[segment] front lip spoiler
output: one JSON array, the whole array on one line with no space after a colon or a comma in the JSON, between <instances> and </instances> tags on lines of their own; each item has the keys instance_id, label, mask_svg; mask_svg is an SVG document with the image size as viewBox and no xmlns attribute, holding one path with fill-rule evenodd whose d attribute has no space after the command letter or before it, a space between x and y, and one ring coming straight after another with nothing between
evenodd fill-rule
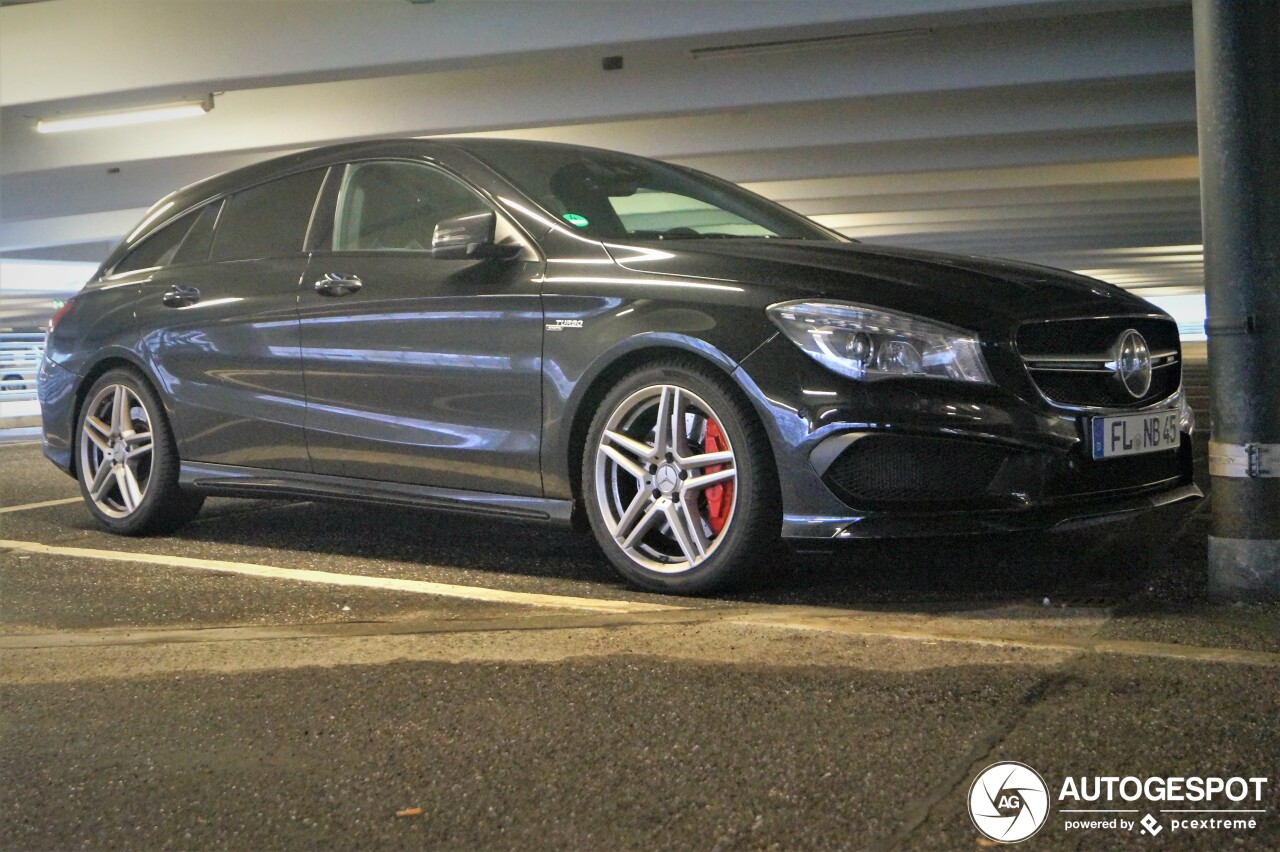
<instances>
[{"instance_id":1,"label":"front lip spoiler","mask_svg":"<svg viewBox=\"0 0 1280 852\"><path fill-rule=\"evenodd\" d=\"M1174 503L1203 497L1202 491L1195 484L1186 484L1168 490L1106 501L1062 506L1048 506L1017 511L934 513L896 513L880 512L840 517L785 516L781 536L785 539L864 539L932 537L987 534L1049 529L1068 529L1102 523Z\"/></svg>"}]
</instances>

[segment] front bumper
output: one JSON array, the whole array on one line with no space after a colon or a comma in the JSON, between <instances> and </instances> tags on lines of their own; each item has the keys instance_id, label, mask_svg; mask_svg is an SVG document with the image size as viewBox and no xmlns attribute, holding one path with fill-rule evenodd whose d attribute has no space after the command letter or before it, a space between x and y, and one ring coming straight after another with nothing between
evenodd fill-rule
<instances>
[{"instance_id":1,"label":"front bumper","mask_svg":"<svg viewBox=\"0 0 1280 852\"><path fill-rule=\"evenodd\" d=\"M1194 483L1157 488L1146 494L1115 497L1098 502L1034 507L1019 511L967 512L886 512L831 518L785 515L781 535L789 539L867 539L975 535L1086 526L1182 501L1203 497L1202 492Z\"/></svg>"},{"instance_id":2,"label":"front bumper","mask_svg":"<svg viewBox=\"0 0 1280 852\"><path fill-rule=\"evenodd\" d=\"M1023 398L1000 387L929 380L884 381L865 385L832 374L777 337L746 358L735 376L754 402L773 443L783 504L782 537L793 539L872 538L994 533L1084 524L1203 496L1193 482L1191 434L1184 431L1180 449L1095 462L1087 438L1088 414L1053 406L1040 399ZM1180 393L1151 408L1181 405Z\"/></svg>"}]
</instances>

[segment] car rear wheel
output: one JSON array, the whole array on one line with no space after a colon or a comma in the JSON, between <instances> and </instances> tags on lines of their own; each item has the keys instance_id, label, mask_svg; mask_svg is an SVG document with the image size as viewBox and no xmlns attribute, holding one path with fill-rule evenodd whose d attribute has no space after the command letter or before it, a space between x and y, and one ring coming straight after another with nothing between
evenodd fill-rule
<instances>
[{"instance_id":1,"label":"car rear wheel","mask_svg":"<svg viewBox=\"0 0 1280 852\"><path fill-rule=\"evenodd\" d=\"M609 559L626 578L646 589L683 593L701 593L743 580L777 539L779 528L778 495L766 438L748 406L737 398L726 380L698 363L682 361L654 365L629 375L609 393L591 427L584 452L582 492L593 532Z\"/></svg>"},{"instance_id":2,"label":"car rear wheel","mask_svg":"<svg viewBox=\"0 0 1280 852\"><path fill-rule=\"evenodd\" d=\"M179 459L175 442L158 399L151 387L131 370L109 370L92 385L79 416L77 472L82 494L90 511L105 528L118 534L137 535L172 531L194 517L203 503L203 496L183 492L178 485Z\"/></svg>"}]
</instances>

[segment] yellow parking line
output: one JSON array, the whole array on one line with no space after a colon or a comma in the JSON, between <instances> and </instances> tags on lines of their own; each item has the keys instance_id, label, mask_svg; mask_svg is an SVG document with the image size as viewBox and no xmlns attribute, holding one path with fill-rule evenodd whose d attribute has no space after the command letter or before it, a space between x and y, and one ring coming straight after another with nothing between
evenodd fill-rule
<instances>
[{"instance_id":1,"label":"yellow parking line","mask_svg":"<svg viewBox=\"0 0 1280 852\"><path fill-rule=\"evenodd\" d=\"M6 507L0 507L0 514L30 510L53 506L75 503L83 501L81 497L75 497L63 499L52 500Z\"/></svg>"},{"instance_id":2,"label":"yellow parking line","mask_svg":"<svg viewBox=\"0 0 1280 852\"><path fill-rule=\"evenodd\" d=\"M0 548L33 553L108 561L138 563L239 574L247 576L344 586L353 586L432 595L481 601L599 612L627 613L682 609L686 607L637 602L530 593L438 583L434 582L337 573L304 569L290 569L258 564L202 559L169 555L55 546L26 541L0 540Z\"/></svg>"}]
</instances>

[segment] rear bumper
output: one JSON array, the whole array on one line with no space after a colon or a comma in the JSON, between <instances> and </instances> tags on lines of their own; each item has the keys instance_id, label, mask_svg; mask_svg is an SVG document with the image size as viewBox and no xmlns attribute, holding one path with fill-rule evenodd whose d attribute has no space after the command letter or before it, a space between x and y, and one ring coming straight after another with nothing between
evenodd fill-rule
<instances>
[{"instance_id":1,"label":"rear bumper","mask_svg":"<svg viewBox=\"0 0 1280 852\"><path fill-rule=\"evenodd\" d=\"M77 375L45 357L42 361L38 375L37 385L42 421L42 450L44 455L66 474L74 476L73 457L73 443L75 407L75 393L78 380Z\"/></svg>"}]
</instances>

